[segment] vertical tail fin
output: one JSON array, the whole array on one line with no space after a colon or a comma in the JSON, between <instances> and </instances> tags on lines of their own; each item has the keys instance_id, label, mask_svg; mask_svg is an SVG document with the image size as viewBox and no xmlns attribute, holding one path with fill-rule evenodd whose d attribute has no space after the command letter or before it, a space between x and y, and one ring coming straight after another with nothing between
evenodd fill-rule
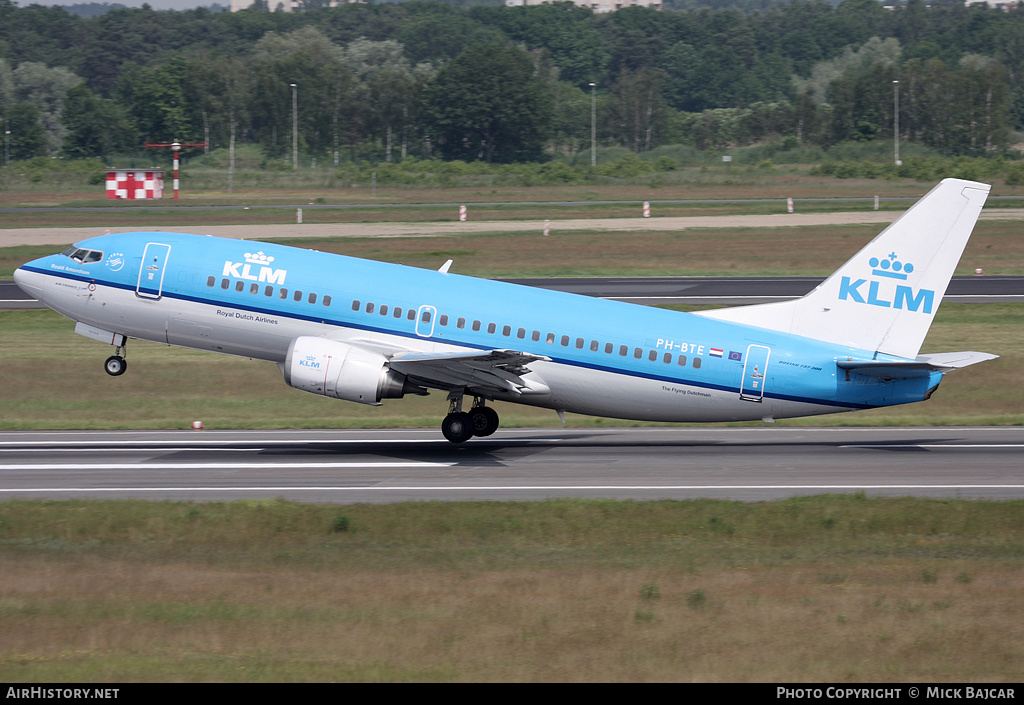
<instances>
[{"instance_id":1,"label":"vertical tail fin","mask_svg":"<svg viewBox=\"0 0 1024 705\"><path fill-rule=\"evenodd\" d=\"M761 327L908 358L916 357L989 193L990 185L957 179L944 179L819 286L799 300L702 312L703 316Z\"/></svg>"}]
</instances>

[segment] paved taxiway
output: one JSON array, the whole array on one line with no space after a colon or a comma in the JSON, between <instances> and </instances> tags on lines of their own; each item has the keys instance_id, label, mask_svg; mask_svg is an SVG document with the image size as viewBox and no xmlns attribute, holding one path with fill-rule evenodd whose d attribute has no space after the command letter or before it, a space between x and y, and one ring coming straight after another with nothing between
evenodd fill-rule
<instances>
[{"instance_id":1,"label":"paved taxiway","mask_svg":"<svg viewBox=\"0 0 1024 705\"><path fill-rule=\"evenodd\" d=\"M200 501L284 497L299 501L343 503L418 500L536 500L558 497L597 497L618 499L717 498L754 501L831 492L863 492L868 495L1024 499L1024 427L936 428L674 428L556 429L503 429L494 436L453 447L435 429L395 430L108 432L0 432L0 500L19 498L135 498Z\"/></svg>"}]
</instances>

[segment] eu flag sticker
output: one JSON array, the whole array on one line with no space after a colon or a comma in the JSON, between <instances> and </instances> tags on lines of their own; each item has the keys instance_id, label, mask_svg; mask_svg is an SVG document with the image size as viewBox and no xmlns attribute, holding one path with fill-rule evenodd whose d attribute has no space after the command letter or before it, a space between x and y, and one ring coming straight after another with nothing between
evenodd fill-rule
<instances>
[{"instance_id":1,"label":"eu flag sticker","mask_svg":"<svg viewBox=\"0 0 1024 705\"><path fill-rule=\"evenodd\" d=\"M730 351L728 358L729 360L738 361L742 361L742 353L734 351Z\"/></svg>"}]
</instances>

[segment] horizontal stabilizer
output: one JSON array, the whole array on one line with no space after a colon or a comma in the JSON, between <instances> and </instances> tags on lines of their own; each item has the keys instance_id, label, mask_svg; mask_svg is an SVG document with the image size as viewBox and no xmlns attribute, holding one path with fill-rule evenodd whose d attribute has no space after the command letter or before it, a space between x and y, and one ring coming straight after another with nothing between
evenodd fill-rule
<instances>
[{"instance_id":1,"label":"horizontal stabilizer","mask_svg":"<svg viewBox=\"0 0 1024 705\"><path fill-rule=\"evenodd\" d=\"M836 363L839 368L847 372L885 379L898 379L928 376L933 371L945 372L996 358L997 355L986 353L966 351L962 352L942 353L918 356L915 360L876 360L866 361L840 360Z\"/></svg>"},{"instance_id":2,"label":"horizontal stabilizer","mask_svg":"<svg viewBox=\"0 0 1024 705\"><path fill-rule=\"evenodd\" d=\"M961 352L955 352L920 355L916 359L920 361L925 361L944 371L966 367L971 365L990 360L997 359L998 355L988 353L971 351L965 351Z\"/></svg>"}]
</instances>

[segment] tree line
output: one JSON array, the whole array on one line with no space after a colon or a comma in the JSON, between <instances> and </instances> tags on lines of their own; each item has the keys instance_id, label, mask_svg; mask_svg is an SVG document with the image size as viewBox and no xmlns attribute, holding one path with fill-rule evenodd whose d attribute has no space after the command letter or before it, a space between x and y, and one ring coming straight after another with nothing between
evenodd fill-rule
<instances>
[{"instance_id":1,"label":"tree line","mask_svg":"<svg viewBox=\"0 0 1024 705\"><path fill-rule=\"evenodd\" d=\"M482 6L460 8L434 2L351 5L286 14L257 6L238 13L120 9L84 19L59 8L0 1L0 109L12 160L37 156L100 157L138 153L145 142L205 142L216 150L242 141L258 144L268 160L337 163L343 160L395 161L408 157L512 163L586 152L594 126L600 145L622 145L639 154L667 142L715 150L776 139L817 146L892 137L898 113L900 137L950 155L1002 154L1024 123L1024 10L1005 11L953 2L928 6L917 0L885 10L876 0L794 1L745 14L733 9L664 9L631 8L600 15L568 2L526 7ZM298 156L291 151L297 133Z\"/></svg>"}]
</instances>

